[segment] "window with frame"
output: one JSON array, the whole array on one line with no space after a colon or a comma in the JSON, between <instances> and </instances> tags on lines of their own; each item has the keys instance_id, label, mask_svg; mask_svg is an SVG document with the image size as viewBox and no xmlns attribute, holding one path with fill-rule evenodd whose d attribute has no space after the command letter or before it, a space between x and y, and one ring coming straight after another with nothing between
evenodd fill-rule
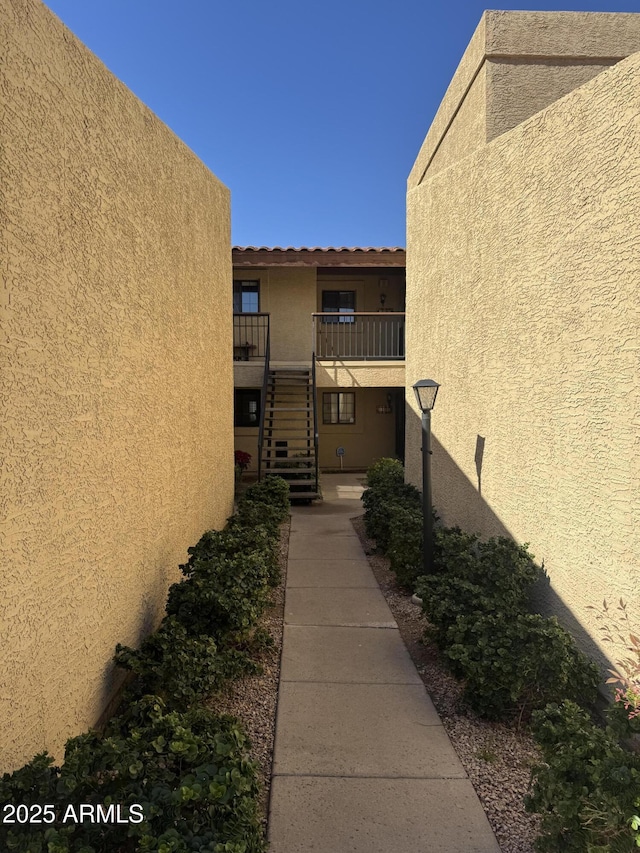
<instances>
[{"instance_id":1,"label":"window with frame","mask_svg":"<svg viewBox=\"0 0 640 853\"><path fill-rule=\"evenodd\" d=\"M261 393L260 389L254 389L236 388L234 394L234 425L237 427L258 427L260 419L260 411Z\"/></svg>"},{"instance_id":2,"label":"window with frame","mask_svg":"<svg viewBox=\"0 0 640 853\"><path fill-rule=\"evenodd\" d=\"M325 392L323 395L323 424L355 424L355 392Z\"/></svg>"},{"instance_id":3,"label":"window with frame","mask_svg":"<svg viewBox=\"0 0 640 853\"><path fill-rule=\"evenodd\" d=\"M338 313L347 315L355 313L355 300L356 292L352 290L350 291L322 290L322 313ZM322 319L326 323L354 323L355 317L346 316L344 317L326 317Z\"/></svg>"},{"instance_id":4,"label":"window with frame","mask_svg":"<svg viewBox=\"0 0 640 853\"><path fill-rule=\"evenodd\" d=\"M255 280L234 280L233 285L233 312L237 314L242 313L259 313L259 281Z\"/></svg>"}]
</instances>

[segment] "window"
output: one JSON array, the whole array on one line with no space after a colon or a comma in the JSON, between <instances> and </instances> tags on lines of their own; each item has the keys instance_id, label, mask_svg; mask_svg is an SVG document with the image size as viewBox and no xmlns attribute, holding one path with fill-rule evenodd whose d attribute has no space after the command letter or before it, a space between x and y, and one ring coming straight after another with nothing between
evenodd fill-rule
<instances>
[{"instance_id":1,"label":"window","mask_svg":"<svg viewBox=\"0 0 640 853\"><path fill-rule=\"evenodd\" d=\"M355 424L355 392L328 392L323 394L323 424Z\"/></svg>"},{"instance_id":2,"label":"window","mask_svg":"<svg viewBox=\"0 0 640 853\"><path fill-rule=\"evenodd\" d=\"M258 427L260 419L260 405L261 391L258 389L253 389L235 388L234 415L234 425L237 427Z\"/></svg>"},{"instance_id":3,"label":"window","mask_svg":"<svg viewBox=\"0 0 640 853\"><path fill-rule=\"evenodd\" d=\"M248 281L234 280L233 285L233 313L259 313L259 281Z\"/></svg>"},{"instance_id":4,"label":"window","mask_svg":"<svg viewBox=\"0 0 640 853\"><path fill-rule=\"evenodd\" d=\"M352 314L355 310L355 291L339 291L323 290L322 295L322 313L337 313ZM326 323L353 323L356 318L346 316L344 317L326 317L322 320Z\"/></svg>"}]
</instances>

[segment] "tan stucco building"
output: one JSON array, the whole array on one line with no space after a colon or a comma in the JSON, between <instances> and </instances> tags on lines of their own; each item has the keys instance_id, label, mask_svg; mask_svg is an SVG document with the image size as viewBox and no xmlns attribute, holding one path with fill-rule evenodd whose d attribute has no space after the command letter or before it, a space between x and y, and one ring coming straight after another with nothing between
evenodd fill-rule
<instances>
[{"instance_id":1,"label":"tan stucco building","mask_svg":"<svg viewBox=\"0 0 640 853\"><path fill-rule=\"evenodd\" d=\"M251 469L257 469L261 418L273 418L264 425L262 455L265 462L273 461L273 468L306 457L315 460L314 429L318 436L317 457L320 469L363 469L380 456L402 456L404 439L405 251L400 248L297 248L235 247L233 251L234 285L234 362L236 447L252 455ZM264 379L270 375L280 381L273 395ZM291 388L296 382L305 394L296 396Z\"/></svg>"},{"instance_id":2,"label":"tan stucco building","mask_svg":"<svg viewBox=\"0 0 640 853\"><path fill-rule=\"evenodd\" d=\"M118 688L111 661L116 642L135 645L159 622L169 584L180 578L178 565L205 529L224 525L233 503L233 382L229 192L214 175L37 0L5 0L0 6L0 123L0 185L2 284L1 390L3 403L0 629L0 772L12 769L46 748L59 758L66 739L97 723Z\"/></svg>"},{"instance_id":3,"label":"tan stucco building","mask_svg":"<svg viewBox=\"0 0 640 853\"><path fill-rule=\"evenodd\" d=\"M548 573L549 583L539 594L544 610L557 613L589 652L613 654L600 640L592 606L625 598L637 629L640 623L640 164L640 14L486 12L469 45L427 135L408 181L407 308L407 387L420 378L433 378L442 384L432 419L434 434L433 479L434 501L445 522L487 535L504 532L529 545ZM411 481L420 482L420 427L414 399L408 394L407 469Z\"/></svg>"}]
</instances>

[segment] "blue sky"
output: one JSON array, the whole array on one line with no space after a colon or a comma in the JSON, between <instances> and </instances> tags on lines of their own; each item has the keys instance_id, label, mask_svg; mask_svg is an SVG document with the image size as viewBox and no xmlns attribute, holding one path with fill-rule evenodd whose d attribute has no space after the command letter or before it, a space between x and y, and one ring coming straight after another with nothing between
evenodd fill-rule
<instances>
[{"instance_id":1,"label":"blue sky","mask_svg":"<svg viewBox=\"0 0 640 853\"><path fill-rule=\"evenodd\" d=\"M232 191L233 243L241 245L402 246L405 242L405 181L443 95L486 5L475 0L297 0L46 0L49 7L139 98L147 104ZM520 2L514 8L524 9L640 12L640 1ZM489 8L509 9L514 5L493 4Z\"/></svg>"}]
</instances>

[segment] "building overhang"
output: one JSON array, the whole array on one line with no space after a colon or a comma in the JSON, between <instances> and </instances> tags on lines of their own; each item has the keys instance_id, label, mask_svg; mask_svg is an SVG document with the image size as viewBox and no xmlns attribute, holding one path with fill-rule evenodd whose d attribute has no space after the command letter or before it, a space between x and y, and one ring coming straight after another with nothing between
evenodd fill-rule
<instances>
[{"instance_id":1,"label":"building overhang","mask_svg":"<svg viewBox=\"0 0 640 853\"><path fill-rule=\"evenodd\" d=\"M237 267L308 267L351 268L396 268L403 269L406 265L406 250L401 247L329 247L325 248L317 247L308 248L251 246L245 247L234 246L232 250L233 265Z\"/></svg>"}]
</instances>

